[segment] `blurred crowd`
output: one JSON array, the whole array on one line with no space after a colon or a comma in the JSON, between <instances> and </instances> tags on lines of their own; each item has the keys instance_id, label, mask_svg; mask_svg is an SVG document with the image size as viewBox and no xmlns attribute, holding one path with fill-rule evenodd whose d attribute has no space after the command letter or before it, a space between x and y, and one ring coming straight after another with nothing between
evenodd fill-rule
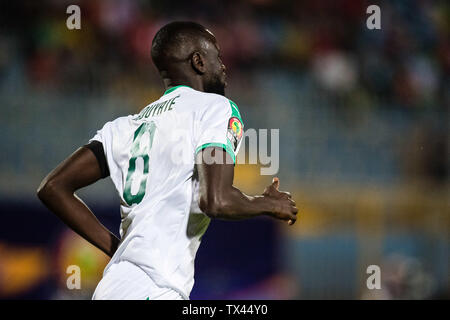
<instances>
[{"instance_id":1,"label":"blurred crowd","mask_svg":"<svg viewBox=\"0 0 450 320\"><path fill-rule=\"evenodd\" d=\"M283 156L282 168L310 174L316 181L321 173L328 179L367 180L372 177L389 183L401 176L411 180L427 180L439 186L448 183L448 107L450 103L450 6L447 1L396 0L380 2L381 16L381 30L369 30L366 25L368 2L362 0L316 1L235 0L225 1L212 0L176 1L101 0L57 1L47 0L4 2L0 5L1 24L0 35L0 92L11 115L19 105L23 113L20 118L27 126L28 131L37 131L49 145L53 135L42 123L59 122L66 109L52 114L53 120L34 113L36 109L55 108L61 104L90 106L91 97L97 97L94 108L102 112L94 117L100 122L123 114L134 113L161 96L163 85L150 57L151 40L161 26L175 20L191 20L199 22L211 29L218 39L229 77L227 94L239 104L249 127L282 128L292 141L283 137L281 149L291 148L291 155ZM81 127L99 126L72 117L65 145L76 143L88 136L77 133ZM68 5L79 5L81 12L81 30L69 30L66 25ZM25 140L29 134L18 130L9 122L7 113L4 120L6 135ZM36 158L35 163L45 172L48 159ZM11 161L4 160L0 165L12 172ZM120 106L120 112L111 112L114 102ZM275 106L278 110L277 117L268 116ZM27 171L17 165L13 168L18 172Z\"/></svg>"},{"instance_id":2,"label":"blurred crowd","mask_svg":"<svg viewBox=\"0 0 450 320\"><path fill-rule=\"evenodd\" d=\"M227 95L238 103L247 128L280 128L280 178L305 207L294 235L272 251L277 253L291 243L288 262L298 279L274 267L252 283L246 280L255 273L253 267L241 268L246 256L250 267L254 265L252 252L262 259L259 267L277 263L280 257L255 251L256 247L265 248L257 236L262 235L269 244L282 237L278 234L268 237L265 229L246 227L231 237L242 257L221 260L224 253L216 248L230 232L229 226L217 227L206 242L219 235L210 252L203 253L204 271L212 274L200 279L196 297L211 297L212 283L229 286L217 298L237 297L290 298L294 297L391 299L428 298L439 290L448 296L448 207L449 168L448 109L450 102L450 2L418 0L368 1L361 0L317 1L271 0L42 0L21 0L0 2L0 126L2 130L2 153L0 157L0 205L6 227L0 233L0 297L22 294L34 286L45 284L29 297L69 298L65 288L66 264L80 264L89 276L83 286L90 291L99 276L103 259L56 228L63 226L36 203L35 190L44 176L77 147L84 144L105 122L125 114L136 112L163 93L163 85L150 57L151 40L159 28L173 20L192 20L203 24L216 35L227 67L228 81ZM381 292L358 292L359 255L382 256L382 268L386 271ZM117 219L117 200L112 186L104 181L81 196L105 212L104 217ZM259 190L267 177L259 176L251 166L238 165L236 182L246 184L246 190ZM381 30L368 30L366 7L377 3L381 10ZM66 25L68 5L78 5L81 10L81 30L69 30ZM367 236L375 227L371 219L371 212L385 222L378 232L380 252L370 246L378 241ZM405 256L388 256L389 252L406 252ZM53 255L47 252L56 246L63 248ZM418 191L407 189L418 181ZM306 236L315 226L319 233ZM396 225L388 218L400 217ZM27 222L17 224L17 216ZM209 264L219 262L216 270ZM236 234L247 235L241 240Z\"/></svg>"},{"instance_id":3,"label":"blurred crowd","mask_svg":"<svg viewBox=\"0 0 450 320\"><path fill-rule=\"evenodd\" d=\"M140 95L159 94L162 86L150 58L150 43L157 30L166 23L175 20L194 20L202 23L213 31L220 42L225 62L234 82L245 83L252 71L270 68L292 70L317 80L326 91L343 98L346 107L387 106L393 105L410 108L445 109L449 103L449 86L450 52L449 19L450 5L445 1L385 1L381 3L381 31L366 29L366 8L370 4L362 0L319 1L234 0L230 1L200 0L186 2L176 1L97 0L93 1L22 1L3 3L1 12L3 28L0 32L0 88L20 86L91 93L106 92ZM68 30L66 26L66 7L76 3L81 9L81 30Z\"/></svg>"}]
</instances>

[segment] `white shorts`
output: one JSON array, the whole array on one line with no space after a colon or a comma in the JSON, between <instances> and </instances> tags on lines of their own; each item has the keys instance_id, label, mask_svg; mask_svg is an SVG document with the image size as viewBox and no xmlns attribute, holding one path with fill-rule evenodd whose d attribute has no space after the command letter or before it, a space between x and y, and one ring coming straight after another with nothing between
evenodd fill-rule
<instances>
[{"instance_id":1,"label":"white shorts","mask_svg":"<svg viewBox=\"0 0 450 320\"><path fill-rule=\"evenodd\" d=\"M94 300L184 300L182 296L176 291L170 288L162 288L156 285L153 281L143 270L133 263L126 261L120 261L111 265L97 286L92 298Z\"/></svg>"}]
</instances>

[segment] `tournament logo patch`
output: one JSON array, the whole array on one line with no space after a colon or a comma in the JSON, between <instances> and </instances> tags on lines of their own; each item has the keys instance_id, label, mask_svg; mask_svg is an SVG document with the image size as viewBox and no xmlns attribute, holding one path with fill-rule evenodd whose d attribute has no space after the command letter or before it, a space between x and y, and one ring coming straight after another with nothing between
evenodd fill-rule
<instances>
[{"instance_id":1,"label":"tournament logo patch","mask_svg":"<svg viewBox=\"0 0 450 320\"><path fill-rule=\"evenodd\" d=\"M227 137L231 142L233 146L233 147L236 151L236 149L242 137L243 133L243 126L240 120L236 117L231 117L229 120Z\"/></svg>"}]
</instances>

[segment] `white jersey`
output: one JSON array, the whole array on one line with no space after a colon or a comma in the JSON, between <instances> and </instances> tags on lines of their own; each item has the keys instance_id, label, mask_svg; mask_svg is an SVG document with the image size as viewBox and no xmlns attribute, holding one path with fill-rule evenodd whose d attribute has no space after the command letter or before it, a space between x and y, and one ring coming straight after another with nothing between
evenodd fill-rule
<instances>
[{"instance_id":1,"label":"white jersey","mask_svg":"<svg viewBox=\"0 0 450 320\"><path fill-rule=\"evenodd\" d=\"M193 177L195 153L209 146L222 146L235 161L243 133L243 125L238 108L232 101L220 95L201 92L186 86L178 86L167 90L160 99L148 105L138 114L121 117L104 125L90 141L96 140L102 143L112 181L121 199L121 223L120 228L121 242L105 271L114 263L123 260L131 262L142 268L158 286L172 288L188 299L194 283L194 260L202 236L208 227L210 220L198 207L198 181Z\"/></svg>"}]
</instances>

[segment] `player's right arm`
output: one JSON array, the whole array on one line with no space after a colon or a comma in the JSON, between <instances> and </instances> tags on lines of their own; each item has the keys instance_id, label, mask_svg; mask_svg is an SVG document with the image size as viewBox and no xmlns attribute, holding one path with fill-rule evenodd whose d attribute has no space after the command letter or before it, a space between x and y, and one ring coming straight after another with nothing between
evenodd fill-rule
<instances>
[{"instance_id":1,"label":"player's right arm","mask_svg":"<svg viewBox=\"0 0 450 320\"><path fill-rule=\"evenodd\" d=\"M236 104L227 98L215 96L201 113L195 126L196 143L195 148L197 172L199 176L200 188L199 208L210 217L231 220L250 218L261 215L268 215L278 219L285 220L292 224L296 221L297 208L289 193L278 191L279 182L277 177L272 184L266 188L263 194L258 196L248 196L233 186L234 166L243 136L244 126L240 113Z\"/></svg>"},{"instance_id":2,"label":"player's right arm","mask_svg":"<svg viewBox=\"0 0 450 320\"><path fill-rule=\"evenodd\" d=\"M279 182L278 178L274 178L273 183L267 187L262 195L250 196L245 194L233 186L234 172L234 165L230 157L230 154L220 147L209 147L197 153L196 159L200 185L200 193L199 206L202 211L210 217L228 220L236 220L250 218L262 215L268 215L278 219L289 221L289 225L295 223L298 210L295 203L288 192L284 192L278 191ZM221 161L212 161L211 158L214 159Z\"/></svg>"},{"instance_id":3,"label":"player's right arm","mask_svg":"<svg viewBox=\"0 0 450 320\"><path fill-rule=\"evenodd\" d=\"M72 155L55 168L42 182L38 188L37 195L47 208L60 218L64 223L88 241L111 257L118 247L120 240L104 226L100 222L82 200L76 196L75 191L94 183L103 177L101 168L95 155L91 149L84 146L75 151Z\"/></svg>"}]
</instances>

